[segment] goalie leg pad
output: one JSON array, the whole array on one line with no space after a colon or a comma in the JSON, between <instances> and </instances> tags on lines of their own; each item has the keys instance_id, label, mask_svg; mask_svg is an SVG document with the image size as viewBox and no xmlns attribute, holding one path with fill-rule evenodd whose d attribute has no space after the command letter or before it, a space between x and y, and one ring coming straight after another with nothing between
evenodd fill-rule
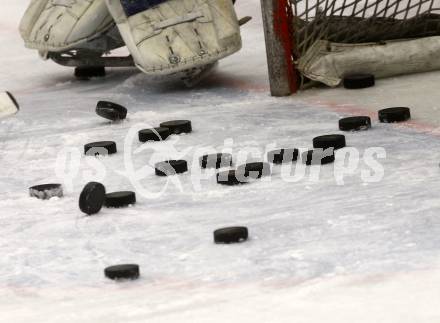
<instances>
[{"instance_id":1,"label":"goalie leg pad","mask_svg":"<svg viewBox=\"0 0 440 323\"><path fill-rule=\"evenodd\" d=\"M162 75L171 74L196 67L211 64L242 49L238 20L231 0L140 0L135 2L127 0L106 0L110 12L113 17L128 48L133 57L137 67L147 74L156 75Z\"/></svg>"},{"instance_id":2,"label":"goalie leg pad","mask_svg":"<svg viewBox=\"0 0 440 323\"><path fill-rule=\"evenodd\" d=\"M96 38L104 34L111 29L114 25L113 19L108 11L104 0L32 0L21 21L19 29L27 47L44 51L59 52L75 48L78 45Z\"/></svg>"}]
</instances>

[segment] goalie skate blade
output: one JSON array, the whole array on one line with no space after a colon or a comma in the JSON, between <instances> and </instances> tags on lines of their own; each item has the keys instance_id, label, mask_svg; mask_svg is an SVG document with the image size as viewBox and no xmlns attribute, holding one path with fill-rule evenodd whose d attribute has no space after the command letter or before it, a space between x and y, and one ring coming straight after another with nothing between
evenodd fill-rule
<instances>
[{"instance_id":1,"label":"goalie skate blade","mask_svg":"<svg viewBox=\"0 0 440 323\"><path fill-rule=\"evenodd\" d=\"M410 113L410 109L407 107L391 107L393 108L389 108L383 109L378 111L378 115L380 122L385 123L401 122L409 120L411 117Z\"/></svg>"},{"instance_id":2,"label":"goalie skate blade","mask_svg":"<svg viewBox=\"0 0 440 323\"><path fill-rule=\"evenodd\" d=\"M160 162L155 165L155 172L157 176L170 176L184 173L188 171L188 166L186 161L184 160L170 160L168 161Z\"/></svg>"},{"instance_id":3,"label":"goalie skate blade","mask_svg":"<svg viewBox=\"0 0 440 323\"><path fill-rule=\"evenodd\" d=\"M244 174L238 175L235 170L230 170L228 171L219 172L216 177L217 177L217 182L218 184L231 186L243 184L247 183L247 179L245 178Z\"/></svg>"},{"instance_id":4,"label":"goalie skate blade","mask_svg":"<svg viewBox=\"0 0 440 323\"><path fill-rule=\"evenodd\" d=\"M251 16L244 16L246 17L241 17L243 18L239 19L239 26L243 26L244 25L253 19L252 18Z\"/></svg>"},{"instance_id":5,"label":"goalie skate blade","mask_svg":"<svg viewBox=\"0 0 440 323\"><path fill-rule=\"evenodd\" d=\"M107 208L118 208L125 207L130 205L134 205L136 202L136 196L134 192L128 191L123 191L119 192L115 192L106 194L106 196L104 204Z\"/></svg>"},{"instance_id":6,"label":"goalie skate blade","mask_svg":"<svg viewBox=\"0 0 440 323\"><path fill-rule=\"evenodd\" d=\"M168 138L170 134L170 132L169 128L158 127L158 128L140 130L138 134L139 140L140 142L157 141L162 141Z\"/></svg>"},{"instance_id":7,"label":"goalie skate blade","mask_svg":"<svg viewBox=\"0 0 440 323\"><path fill-rule=\"evenodd\" d=\"M178 73L180 76L180 78L183 82L187 88L192 88L194 87L208 77L218 66L218 62L202 66L188 70Z\"/></svg>"},{"instance_id":8,"label":"goalie skate blade","mask_svg":"<svg viewBox=\"0 0 440 323\"><path fill-rule=\"evenodd\" d=\"M88 215L92 215L98 213L101 209L104 203L106 195L106 191L104 186L100 183L96 182L89 182L83 189L80 195L79 200L79 207L82 212Z\"/></svg>"},{"instance_id":9,"label":"goalie skate blade","mask_svg":"<svg viewBox=\"0 0 440 323\"><path fill-rule=\"evenodd\" d=\"M123 279L128 280L134 280L139 278L140 274L139 265L135 264L124 264L122 265L118 265L112 266L105 268L104 273L107 278L114 280L119 280Z\"/></svg>"},{"instance_id":10,"label":"goalie skate blade","mask_svg":"<svg viewBox=\"0 0 440 323\"><path fill-rule=\"evenodd\" d=\"M371 128L371 121L370 117L366 116L353 116L355 117L350 117L344 118L339 120L339 129L343 131L355 131L366 130L370 128Z\"/></svg>"},{"instance_id":11,"label":"goalie skate blade","mask_svg":"<svg viewBox=\"0 0 440 323\"><path fill-rule=\"evenodd\" d=\"M349 89L359 89L371 87L375 85L375 79L374 75L370 74L350 74L352 75L348 75L344 76L343 80L343 84L344 88Z\"/></svg>"},{"instance_id":12,"label":"goalie skate blade","mask_svg":"<svg viewBox=\"0 0 440 323\"><path fill-rule=\"evenodd\" d=\"M323 153L325 152L321 150L308 150L310 151L303 152L301 158L304 164L308 166L315 165L323 165L331 163L333 163L335 159L334 151L331 152L331 154L327 152Z\"/></svg>"},{"instance_id":13,"label":"goalie skate blade","mask_svg":"<svg viewBox=\"0 0 440 323\"><path fill-rule=\"evenodd\" d=\"M249 163L239 166L237 169L237 174L244 174L244 176L253 179L258 179L264 176L269 176L271 173L270 163L258 162L251 162L253 163Z\"/></svg>"},{"instance_id":14,"label":"goalie skate blade","mask_svg":"<svg viewBox=\"0 0 440 323\"><path fill-rule=\"evenodd\" d=\"M33 186L29 188L29 193L31 197L34 197L42 200L46 200L50 199L54 197L59 197L59 198L63 197L63 192L62 185L60 184L43 184L41 185Z\"/></svg>"},{"instance_id":15,"label":"goalie skate blade","mask_svg":"<svg viewBox=\"0 0 440 323\"><path fill-rule=\"evenodd\" d=\"M113 154L117 153L117 147L115 142L111 141L100 141L102 142L97 142L89 143L84 146L84 151L86 156L104 156Z\"/></svg>"},{"instance_id":16,"label":"goalie skate blade","mask_svg":"<svg viewBox=\"0 0 440 323\"><path fill-rule=\"evenodd\" d=\"M192 126L191 121L187 120L174 120L176 121L171 121L160 123L160 127L164 128L168 128L170 130L170 134L192 133Z\"/></svg>"},{"instance_id":17,"label":"goalie skate blade","mask_svg":"<svg viewBox=\"0 0 440 323\"><path fill-rule=\"evenodd\" d=\"M201 168L213 168L217 169L225 167L229 167L232 166L232 156L231 154L223 153L217 153L219 154L215 154L205 155L199 158L199 161Z\"/></svg>"},{"instance_id":18,"label":"goalie skate blade","mask_svg":"<svg viewBox=\"0 0 440 323\"><path fill-rule=\"evenodd\" d=\"M268 161L271 163L276 164L289 163L297 161L297 160L299 153L298 149L293 148L295 149L280 149L268 152Z\"/></svg>"},{"instance_id":19,"label":"goalie skate blade","mask_svg":"<svg viewBox=\"0 0 440 323\"><path fill-rule=\"evenodd\" d=\"M100 116L111 121L117 121L125 119L127 115L127 109L124 107L118 104L112 102L104 101L99 101L97 104L96 109L96 113Z\"/></svg>"},{"instance_id":20,"label":"goalie skate blade","mask_svg":"<svg viewBox=\"0 0 440 323\"><path fill-rule=\"evenodd\" d=\"M76 67L74 73L75 77L80 80L88 80L91 78L101 77L105 77L106 75L105 67Z\"/></svg>"},{"instance_id":21,"label":"goalie skate blade","mask_svg":"<svg viewBox=\"0 0 440 323\"><path fill-rule=\"evenodd\" d=\"M215 230L214 233L214 242L217 244L225 244L238 243L243 242L247 240L249 235L248 230L246 227L226 227L228 228L223 228Z\"/></svg>"},{"instance_id":22,"label":"goalie skate blade","mask_svg":"<svg viewBox=\"0 0 440 323\"><path fill-rule=\"evenodd\" d=\"M316 148L320 148L326 150L324 149L332 148L335 150L340 149L346 146L346 142L345 137L344 135L336 134L329 134L331 135L326 135L315 137L313 140L313 147Z\"/></svg>"},{"instance_id":23,"label":"goalie skate blade","mask_svg":"<svg viewBox=\"0 0 440 323\"><path fill-rule=\"evenodd\" d=\"M0 93L0 119L3 118L16 114L19 110L19 106L16 100L13 95L9 92L5 91L7 92Z\"/></svg>"}]
</instances>

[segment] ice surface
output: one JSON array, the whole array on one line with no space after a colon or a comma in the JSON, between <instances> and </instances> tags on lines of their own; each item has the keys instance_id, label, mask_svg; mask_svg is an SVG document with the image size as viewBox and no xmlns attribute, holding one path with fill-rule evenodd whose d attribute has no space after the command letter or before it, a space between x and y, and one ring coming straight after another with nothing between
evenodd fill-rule
<instances>
[{"instance_id":1,"label":"ice surface","mask_svg":"<svg viewBox=\"0 0 440 323\"><path fill-rule=\"evenodd\" d=\"M440 322L438 305L440 276L440 201L438 197L440 144L436 127L440 119L437 109L439 72L380 81L374 88L358 91L339 89L311 89L291 98L272 99L268 94L264 48L258 0L238 2L239 16L252 14L255 20L243 28L244 50L223 61L218 70L201 86L189 91L176 82L156 83L132 69L110 70L106 79L80 82L73 79L72 70L39 60L35 52L24 49L16 28L28 1L3 0L0 13L0 90L11 90L23 108L17 116L0 122L1 153L0 196L0 322L178 322ZM380 108L403 104L412 106L413 122L403 125L378 124L375 117L371 131L347 134L347 144L360 150L361 158L370 147L383 147L386 159L378 159L384 168L384 178L380 182L365 183L360 175L372 169L362 160L353 174L344 177L342 186L334 177L334 164L323 167L318 179L310 175L297 182L281 181L281 168L277 166L270 181L263 180L241 187L224 187L216 184L214 174L206 171L199 187L192 185L190 174L180 176L181 187L171 184L160 198L148 199L138 193L138 204L128 209L105 209L95 217L85 217L78 209L78 195L85 183L91 180L103 181L109 191L137 189L127 177L124 150L131 151L135 170L140 170L137 186L159 192L166 180L156 177L147 165L156 151L174 158L185 150L185 158L196 163L204 147L231 148L236 162L242 152L263 152L269 148L310 148L313 136L337 132L337 121L341 117L359 113L370 114ZM135 140L124 146L127 136L136 124L155 126L171 119L191 119L195 130L191 135L172 136L167 142L142 145ZM212 230L229 225L247 225L251 240L239 245L213 245ZM141 267L141 280L119 284L104 278L103 270L107 265L137 262ZM123 104L129 109L128 120L112 125L93 113L97 100L108 100ZM99 160L75 154L86 142L114 139L120 149L119 154ZM65 186L65 198L46 201L28 198L27 187L41 183L61 181L62 173ZM66 149L71 152L69 159L79 163L63 163ZM337 152L341 157L349 148Z\"/></svg>"}]
</instances>

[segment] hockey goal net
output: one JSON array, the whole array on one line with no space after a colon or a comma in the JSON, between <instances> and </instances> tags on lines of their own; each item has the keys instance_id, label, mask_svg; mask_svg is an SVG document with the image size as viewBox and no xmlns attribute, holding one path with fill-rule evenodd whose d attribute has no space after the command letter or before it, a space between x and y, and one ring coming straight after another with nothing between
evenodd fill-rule
<instances>
[{"instance_id":1,"label":"hockey goal net","mask_svg":"<svg viewBox=\"0 0 440 323\"><path fill-rule=\"evenodd\" d=\"M382 77L440 69L440 0L261 0L262 6L272 94L277 96L290 94L309 81L316 81L336 87L347 73L371 73L378 77Z\"/></svg>"}]
</instances>

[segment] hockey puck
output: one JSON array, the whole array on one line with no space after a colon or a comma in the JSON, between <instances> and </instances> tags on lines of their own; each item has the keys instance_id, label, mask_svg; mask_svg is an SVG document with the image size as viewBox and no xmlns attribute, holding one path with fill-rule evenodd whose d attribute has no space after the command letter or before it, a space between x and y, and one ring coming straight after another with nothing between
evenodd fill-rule
<instances>
[{"instance_id":1,"label":"hockey puck","mask_svg":"<svg viewBox=\"0 0 440 323\"><path fill-rule=\"evenodd\" d=\"M237 174L235 170L231 170L227 171L219 172L216 177L217 177L217 183L219 184L232 186L246 183L247 181L246 177L242 173L241 175Z\"/></svg>"},{"instance_id":2,"label":"hockey puck","mask_svg":"<svg viewBox=\"0 0 440 323\"><path fill-rule=\"evenodd\" d=\"M118 265L112 266L105 268L104 273L107 278L114 280L125 279L129 279L133 280L139 278L140 274L139 266L136 264L125 264L121 265Z\"/></svg>"},{"instance_id":3,"label":"hockey puck","mask_svg":"<svg viewBox=\"0 0 440 323\"><path fill-rule=\"evenodd\" d=\"M378 111L378 115L380 122L386 123L401 122L409 120L411 117L410 113L410 109L407 107L391 107L393 108L389 108L383 109Z\"/></svg>"},{"instance_id":4,"label":"hockey puck","mask_svg":"<svg viewBox=\"0 0 440 323\"><path fill-rule=\"evenodd\" d=\"M128 191L123 191L119 192L115 192L106 194L104 205L109 208L117 208L124 207L135 204L136 202L136 196L134 192Z\"/></svg>"},{"instance_id":5,"label":"hockey puck","mask_svg":"<svg viewBox=\"0 0 440 323\"><path fill-rule=\"evenodd\" d=\"M248 229L245 227L229 227L227 228L222 228L214 231L214 242L217 244L224 244L237 243L245 241L248 239Z\"/></svg>"},{"instance_id":6,"label":"hockey puck","mask_svg":"<svg viewBox=\"0 0 440 323\"><path fill-rule=\"evenodd\" d=\"M332 150L331 152L322 150L323 149L319 149L315 150L310 150L302 153L302 154L301 158L304 164L309 165L321 165L328 164L334 162L335 158L334 151Z\"/></svg>"},{"instance_id":7,"label":"hockey puck","mask_svg":"<svg viewBox=\"0 0 440 323\"><path fill-rule=\"evenodd\" d=\"M89 182L83 189L80 195L79 202L79 207L81 211L89 215L98 213L101 209L105 201L106 193L105 187L101 183L95 182Z\"/></svg>"},{"instance_id":8,"label":"hockey puck","mask_svg":"<svg viewBox=\"0 0 440 323\"><path fill-rule=\"evenodd\" d=\"M91 78L98 77L104 77L106 76L106 72L105 67L76 67L74 73L75 77L81 80L87 80Z\"/></svg>"},{"instance_id":9,"label":"hockey puck","mask_svg":"<svg viewBox=\"0 0 440 323\"><path fill-rule=\"evenodd\" d=\"M97 104L96 109L96 113L100 116L104 118L112 121L116 121L125 119L127 115L127 109L124 107L118 104L112 102L104 101L99 101Z\"/></svg>"},{"instance_id":10,"label":"hockey puck","mask_svg":"<svg viewBox=\"0 0 440 323\"><path fill-rule=\"evenodd\" d=\"M344 76L343 80L343 84L344 88L349 89L359 89L371 87L375 85L375 79L374 75L370 74L350 74L352 75L348 75Z\"/></svg>"},{"instance_id":11,"label":"hockey puck","mask_svg":"<svg viewBox=\"0 0 440 323\"><path fill-rule=\"evenodd\" d=\"M59 198L63 197L63 192L62 185L60 184L41 184L43 185L38 185L30 187L29 189L29 193L31 197L35 197L42 200L47 200L52 198L53 197L59 197Z\"/></svg>"},{"instance_id":12,"label":"hockey puck","mask_svg":"<svg viewBox=\"0 0 440 323\"><path fill-rule=\"evenodd\" d=\"M232 156L231 154L223 153L217 153L219 154L215 154L205 155L199 158L199 160L201 168L216 168L216 169L224 167L228 167L232 166Z\"/></svg>"},{"instance_id":13,"label":"hockey puck","mask_svg":"<svg viewBox=\"0 0 440 323\"><path fill-rule=\"evenodd\" d=\"M299 153L298 149L280 149L268 152L268 160L270 163L277 164L288 163L296 161L298 157Z\"/></svg>"},{"instance_id":14,"label":"hockey puck","mask_svg":"<svg viewBox=\"0 0 440 323\"><path fill-rule=\"evenodd\" d=\"M161 123L159 127L169 128L170 132L170 134L175 134L188 133L192 132L192 126L191 121L187 120L176 120L174 121L170 121Z\"/></svg>"},{"instance_id":15,"label":"hockey puck","mask_svg":"<svg viewBox=\"0 0 440 323\"><path fill-rule=\"evenodd\" d=\"M170 132L169 128L157 127L159 128L146 129L140 130L138 134L139 136L139 141L141 142L154 141L160 141L164 140L168 138L170 134Z\"/></svg>"},{"instance_id":16,"label":"hockey puck","mask_svg":"<svg viewBox=\"0 0 440 323\"><path fill-rule=\"evenodd\" d=\"M156 175L161 176L170 176L172 175L184 173L188 171L188 166L186 161L184 160L170 160L168 161L160 162L155 165L155 171Z\"/></svg>"},{"instance_id":17,"label":"hockey puck","mask_svg":"<svg viewBox=\"0 0 440 323\"><path fill-rule=\"evenodd\" d=\"M102 142L97 142L89 143L84 146L84 149L85 155L90 156L104 156L112 154L115 154L117 151L116 143L112 141L100 141Z\"/></svg>"},{"instance_id":18,"label":"hockey puck","mask_svg":"<svg viewBox=\"0 0 440 323\"><path fill-rule=\"evenodd\" d=\"M242 176L244 174L245 177L248 177L253 179L257 179L271 174L270 164L269 163L259 162L254 162L250 163L244 164L238 167L236 172L237 174Z\"/></svg>"},{"instance_id":19,"label":"hockey puck","mask_svg":"<svg viewBox=\"0 0 440 323\"><path fill-rule=\"evenodd\" d=\"M353 131L366 130L370 128L371 128L371 121L370 117L366 116L352 116L354 117L350 117L344 118L339 120L339 129L343 131Z\"/></svg>"},{"instance_id":20,"label":"hockey puck","mask_svg":"<svg viewBox=\"0 0 440 323\"><path fill-rule=\"evenodd\" d=\"M345 137L344 135L336 134L329 134L331 135L326 135L315 137L313 140L313 147L316 148L327 149L329 148L338 149L342 148L346 146L346 142Z\"/></svg>"}]
</instances>

